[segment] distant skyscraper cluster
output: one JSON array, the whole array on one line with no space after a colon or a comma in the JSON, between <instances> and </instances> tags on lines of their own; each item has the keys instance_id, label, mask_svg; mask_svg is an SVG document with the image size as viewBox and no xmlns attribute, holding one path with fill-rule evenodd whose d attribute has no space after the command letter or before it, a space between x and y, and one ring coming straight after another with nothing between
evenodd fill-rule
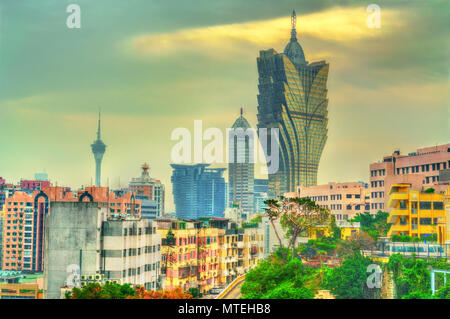
<instances>
[{"instance_id":1,"label":"distant skyscraper cluster","mask_svg":"<svg viewBox=\"0 0 450 319\"><path fill-rule=\"evenodd\" d=\"M296 186L311 186L317 184L317 173L320 159L327 137L328 109L327 90L326 86L328 74L329 64L324 61L309 63L305 60L303 49L297 40L296 31L296 15L294 10L292 17L292 25L291 38L283 53L278 53L273 49L261 51L257 61L259 77L258 114L258 128L279 128L279 147L280 161L279 170L273 174L269 174L269 197L273 198L288 192L295 191ZM273 137L269 133L269 139Z\"/></svg>"}]
</instances>

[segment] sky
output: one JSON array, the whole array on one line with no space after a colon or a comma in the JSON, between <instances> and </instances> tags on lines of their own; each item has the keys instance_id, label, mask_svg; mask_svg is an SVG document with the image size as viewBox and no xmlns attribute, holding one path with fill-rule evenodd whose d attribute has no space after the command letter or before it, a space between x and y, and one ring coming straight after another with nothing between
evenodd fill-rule
<instances>
[{"instance_id":1,"label":"sky","mask_svg":"<svg viewBox=\"0 0 450 319\"><path fill-rule=\"evenodd\" d=\"M40 0L0 0L0 174L10 182L33 178L34 173L45 171L52 182L77 188L92 184L96 168L90 146L96 137L98 110L102 111L102 138L107 147L103 162L102 183L114 188L127 186L131 178L140 176L140 165L149 162L151 176L166 184L167 211L173 210L170 177L171 148L177 143L170 138L174 128L183 127L193 131L194 120L203 120L203 128L216 127L223 131L232 125L243 106L245 118L256 128L258 81L256 61L259 51L272 48L281 53L290 38L290 14L294 8L297 13L297 36L309 62L325 60L330 64L328 83L329 112L328 137L319 166L318 183L354 181L369 181L369 164L398 149L404 154L426 146L448 143L450 135L449 87L450 1L418 1L255 0L157 0ZM66 24L68 4L77 3L81 9L81 29L69 29ZM381 28L369 28L366 23L369 13L365 8L375 2L381 9Z\"/></svg>"}]
</instances>

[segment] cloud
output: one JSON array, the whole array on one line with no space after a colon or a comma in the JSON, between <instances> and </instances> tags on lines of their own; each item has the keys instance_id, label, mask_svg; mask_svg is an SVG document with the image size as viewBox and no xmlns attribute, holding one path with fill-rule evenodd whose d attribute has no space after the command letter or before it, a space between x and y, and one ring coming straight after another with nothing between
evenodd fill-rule
<instances>
[{"instance_id":1,"label":"cloud","mask_svg":"<svg viewBox=\"0 0 450 319\"><path fill-rule=\"evenodd\" d=\"M290 17L284 17L269 20L230 24L179 30L174 32L142 35L133 37L130 42L131 47L140 54L153 56L189 53L195 52L205 55L211 55L219 58L234 57L237 53L241 54L245 51L254 56L255 49L268 48L287 41L290 33ZM352 8L337 7L321 12L298 16L297 21L297 32L299 37L308 36L331 42L351 42L369 38L378 38L394 28L402 26L401 11L390 9L383 9L383 27L379 29L372 29L367 27L366 22L368 15L364 7Z\"/></svg>"}]
</instances>

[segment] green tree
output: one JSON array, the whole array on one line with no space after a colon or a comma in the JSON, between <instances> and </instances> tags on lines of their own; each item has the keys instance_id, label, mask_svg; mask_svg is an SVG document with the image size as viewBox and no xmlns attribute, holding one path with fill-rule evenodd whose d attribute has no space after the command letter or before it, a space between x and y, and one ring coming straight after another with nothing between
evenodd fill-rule
<instances>
[{"instance_id":1,"label":"green tree","mask_svg":"<svg viewBox=\"0 0 450 319\"><path fill-rule=\"evenodd\" d=\"M134 296L136 294L136 290L129 284L125 284L121 285L116 283L106 282L103 286L98 283L91 283L81 288L73 288L71 292L66 292L65 297L67 299L124 299L130 296Z\"/></svg>"},{"instance_id":2,"label":"green tree","mask_svg":"<svg viewBox=\"0 0 450 319\"><path fill-rule=\"evenodd\" d=\"M374 298L379 291L379 289L374 288L369 290L367 283L368 274L367 269L369 265L374 263L370 258L362 256L359 252L354 254L350 257L343 260L342 266L335 268L329 269L326 274L324 280L324 286L340 299L365 299Z\"/></svg>"},{"instance_id":3,"label":"green tree","mask_svg":"<svg viewBox=\"0 0 450 319\"><path fill-rule=\"evenodd\" d=\"M388 216L389 218L389 213L380 211L379 210L375 216L369 213L363 213L365 214L358 213L350 222L360 222L360 229L370 235L375 241L378 237L382 237L386 236L390 226L387 222Z\"/></svg>"},{"instance_id":4,"label":"green tree","mask_svg":"<svg viewBox=\"0 0 450 319\"><path fill-rule=\"evenodd\" d=\"M292 256L296 257L296 241L298 237L303 235L306 236L313 228L327 224L328 224L330 215L328 210L317 204L309 198L285 198L281 197L280 201L272 200L265 201L265 203L268 207L266 210L266 214L271 222L279 241L280 246L284 261L286 264L288 252L292 249ZM282 240L277 231L272 221L279 219L289 241L285 252Z\"/></svg>"}]
</instances>

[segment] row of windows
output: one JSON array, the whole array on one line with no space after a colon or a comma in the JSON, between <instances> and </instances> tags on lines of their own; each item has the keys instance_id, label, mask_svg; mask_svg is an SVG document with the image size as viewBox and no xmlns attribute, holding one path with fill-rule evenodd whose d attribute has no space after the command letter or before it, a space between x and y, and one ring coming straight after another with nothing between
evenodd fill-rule
<instances>
[{"instance_id":1,"label":"row of windows","mask_svg":"<svg viewBox=\"0 0 450 319\"><path fill-rule=\"evenodd\" d=\"M140 256L142 252L143 253L147 254L148 253L153 253L157 251L160 251L160 244L152 246L147 246L142 249L143 248L137 248L123 249L123 257L130 256ZM127 253L128 251L128 255Z\"/></svg>"},{"instance_id":2,"label":"row of windows","mask_svg":"<svg viewBox=\"0 0 450 319\"><path fill-rule=\"evenodd\" d=\"M328 201L329 197L331 201L332 200L341 200L342 198L342 194L334 194L334 195L327 196L329 195L317 196L313 196L309 198L314 201ZM349 199L354 198L358 199L362 197L361 196L360 194L347 194L346 193L345 198Z\"/></svg>"},{"instance_id":3,"label":"row of windows","mask_svg":"<svg viewBox=\"0 0 450 319\"><path fill-rule=\"evenodd\" d=\"M8 202L8 205L11 206L11 205L18 206L18 205L20 206L24 206L24 202ZM32 202L26 202L26 205L25 206L31 207L33 205Z\"/></svg>"},{"instance_id":4,"label":"row of windows","mask_svg":"<svg viewBox=\"0 0 450 319\"><path fill-rule=\"evenodd\" d=\"M125 236L129 236L142 235L145 230L145 234L152 234L156 233L156 227L154 227L136 228L138 229L132 227L128 228L124 228L123 231L123 235Z\"/></svg>"},{"instance_id":5,"label":"row of windows","mask_svg":"<svg viewBox=\"0 0 450 319\"><path fill-rule=\"evenodd\" d=\"M371 192L371 198L384 198L384 191L379 191L381 192Z\"/></svg>"},{"instance_id":6,"label":"row of windows","mask_svg":"<svg viewBox=\"0 0 450 319\"><path fill-rule=\"evenodd\" d=\"M386 183L382 180L378 181L372 181L371 183L371 187L383 187L385 184Z\"/></svg>"},{"instance_id":7,"label":"row of windows","mask_svg":"<svg viewBox=\"0 0 450 319\"><path fill-rule=\"evenodd\" d=\"M124 278L128 276L133 276L142 274L141 273L141 268L142 268L142 272L148 272L153 270L153 271L160 268L160 262L156 262L158 263L144 265L143 267L132 268L127 269L129 270L124 270L122 271L122 275Z\"/></svg>"},{"instance_id":8,"label":"row of windows","mask_svg":"<svg viewBox=\"0 0 450 319\"><path fill-rule=\"evenodd\" d=\"M382 203L372 203L371 205L371 209L384 209L384 204Z\"/></svg>"},{"instance_id":9,"label":"row of windows","mask_svg":"<svg viewBox=\"0 0 450 319\"><path fill-rule=\"evenodd\" d=\"M386 170L384 169L378 169L376 170L371 170L371 175L372 177L379 176L385 176L386 174Z\"/></svg>"},{"instance_id":10,"label":"row of windows","mask_svg":"<svg viewBox=\"0 0 450 319\"><path fill-rule=\"evenodd\" d=\"M442 169L447 169L447 165L450 167L450 160L448 165L446 164L448 163L445 162L429 164L419 165L407 167L397 168L397 174L405 174L414 173L425 172L434 171L438 171Z\"/></svg>"}]
</instances>

